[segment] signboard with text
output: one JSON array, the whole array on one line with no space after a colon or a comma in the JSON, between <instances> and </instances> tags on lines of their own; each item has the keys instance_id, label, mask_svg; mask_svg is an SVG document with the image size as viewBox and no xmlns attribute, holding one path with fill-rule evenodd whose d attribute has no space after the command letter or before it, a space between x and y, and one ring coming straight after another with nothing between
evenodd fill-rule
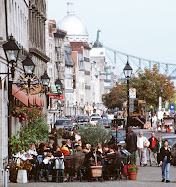
<instances>
[{"instance_id":1,"label":"signboard with text","mask_svg":"<svg viewBox=\"0 0 176 187\"><path fill-rule=\"evenodd\" d=\"M136 96L136 89L135 88L131 88L130 90L129 88L129 98L134 98L135 100Z\"/></svg>"}]
</instances>

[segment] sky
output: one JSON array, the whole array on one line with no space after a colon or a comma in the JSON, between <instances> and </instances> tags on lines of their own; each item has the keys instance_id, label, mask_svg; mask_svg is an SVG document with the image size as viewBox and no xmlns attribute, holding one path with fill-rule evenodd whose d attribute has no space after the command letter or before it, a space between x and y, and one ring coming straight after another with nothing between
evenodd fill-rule
<instances>
[{"instance_id":1,"label":"sky","mask_svg":"<svg viewBox=\"0 0 176 187\"><path fill-rule=\"evenodd\" d=\"M104 45L109 47L126 53L145 58L159 61L168 63L172 63L176 64L176 9L175 11L176 4L176 0L74 0L75 4L75 14L81 18L85 23L87 27L89 34L89 42L95 41L96 37L96 33L99 28L101 30L100 37L100 41L102 41ZM67 14L67 4L68 0L48 0L48 19L53 19L58 21Z\"/></svg>"}]
</instances>

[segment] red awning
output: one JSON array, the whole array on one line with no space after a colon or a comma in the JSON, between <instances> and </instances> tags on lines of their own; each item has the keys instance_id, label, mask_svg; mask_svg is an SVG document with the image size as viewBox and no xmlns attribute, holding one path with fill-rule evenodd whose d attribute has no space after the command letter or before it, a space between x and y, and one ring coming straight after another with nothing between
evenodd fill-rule
<instances>
[{"instance_id":1,"label":"red awning","mask_svg":"<svg viewBox=\"0 0 176 187\"><path fill-rule=\"evenodd\" d=\"M64 95L60 95L60 97L58 94L48 93L46 94L50 96L49 97L53 99L64 100Z\"/></svg>"},{"instance_id":2,"label":"red awning","mask_svg":"<svg viewBox=\"0 0 176 187\"><path fill-rule=\"evenodd\" d=\"M21 89L16 86L12 86L12 95L21 102L27 106L29 105L27 104L33 105L31 106L37 105L41 107L44 106L44 102L42 98L37 95L26 95L26 93L20 90Z\"/></svg>"},{"instance_id":3,"label":"red awning","mask_svg":"<svg viewBox=\"0 0 176 187\"><path fill-rule=\"evenodd\" d=\"M21 102L27 106L28 106L28 96L16 86L12 86L12 95Z\"/></svg>"}]
</instances>

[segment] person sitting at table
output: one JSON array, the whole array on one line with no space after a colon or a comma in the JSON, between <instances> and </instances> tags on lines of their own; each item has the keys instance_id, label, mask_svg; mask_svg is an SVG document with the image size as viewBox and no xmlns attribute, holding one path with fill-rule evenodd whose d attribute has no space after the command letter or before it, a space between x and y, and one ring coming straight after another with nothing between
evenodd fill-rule
<instances>
[{"instance_id":1,"label":"person sitting at table","mask_svg":"<svg viewBox=\"0 0 176 187\"><path fill-rule=\"evenodd\" d=\"M99 152L103 153L102 144L100 143L98 143L97 148Z\"/></svg>"},{"instance_id":2,"label":"person sitting at table","mask_svg":"<svg viewBox=\"0 0 176 187\"><path fill-rule=\"evenodd\" d=\"M91 145L90 144L86 144L87 153L89 153L91 150Z\"/></svg>"},{"instance_id":3,"label":"person sitting at table","mask_svg":"<svg viewBox=\"0 0 176 187\"><path fill-rule=\"evenodd\" d=\"M52 139L50 139L48 143L47 147L52 153L55 149L54 148L54 140Z\"/></svg>"},{"instance_id":4,"label":"person sitting at table","mask_svg":"<svg viewBox=\"0 0 176 187\"><path fill-rule=\"evenodd\" d=\"M37 152L34 144L31 144L29 147L28 153L32 156L37 156L39 154Z\"/></svg>"},{"instance_id":5,"label":"person sitting at table","mask_svg":"<svg viewBox=\"0 0 176 187\"><path fill-rule=\"evenodd\" d=\"M116 174L115 169L120 169L121 161L121 154L118 150L118 146L114 145L115 146L110 146L109 151L110 152L106 154L105 160L106 160L105 164L105 168L106 172L108 175L109 177L110 175L111 179L114 179Z\"/></svg>"},{"instance_id":6,"label":"person sitting at table","mask_svg":"<svg viewBox=\"0 0 176 187\"><path fill-rule=\"evenodd\" d=\"M64 155L65 156L69 156L70 154L68 147L65 146L67 146L67 142L65 141L66 140L62 141L62 144L61 151Z\"/></svg>"},{"instance_id":7,"label":"person sitting at table","mask_svg":"<svg viewBox=\"0 0 176 187\"><path fill-rule=\"evenodd\" d=\"M37 151L38 155L44 155L44 152L47 152L47 147L45 142L41 142L40 144L39 142L38 150Z\"/></svg>"}]
</instances>

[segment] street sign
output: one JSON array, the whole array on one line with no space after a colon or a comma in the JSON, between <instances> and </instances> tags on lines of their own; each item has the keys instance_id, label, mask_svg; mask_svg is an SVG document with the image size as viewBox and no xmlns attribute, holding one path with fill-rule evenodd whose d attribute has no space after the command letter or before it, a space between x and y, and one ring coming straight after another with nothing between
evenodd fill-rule
<instances>
[{"instance_id":1,"label":"street sign","mask_svg":"<svg viewBox=\"0 0 176 187\"><path fill-rule=\"evenodd\" d=\"M129 98L136 98L136 89L135 88L131 88L130 90L129 88Z\"/></svg>"},{"instance_id":2,"label":"street sign","mask_svg":"<svg viewBox=\"0 0 176 187\"><path fill-rule=\"evenodd\" d=\"M170 105L170 113L174 115L175 115L175 105L176 104L172 103Z\"/></svg>"},{"instance_id":3,"label":"street sign","mask_svg":"<svg viewBox=\"0 0 176 187\"><path fill-rule=\"evenodd\" d=\"M131 98L129 100L129 112L133 112L134 110L134 100L135 99Z\"/></svg>"}]
</instances>

